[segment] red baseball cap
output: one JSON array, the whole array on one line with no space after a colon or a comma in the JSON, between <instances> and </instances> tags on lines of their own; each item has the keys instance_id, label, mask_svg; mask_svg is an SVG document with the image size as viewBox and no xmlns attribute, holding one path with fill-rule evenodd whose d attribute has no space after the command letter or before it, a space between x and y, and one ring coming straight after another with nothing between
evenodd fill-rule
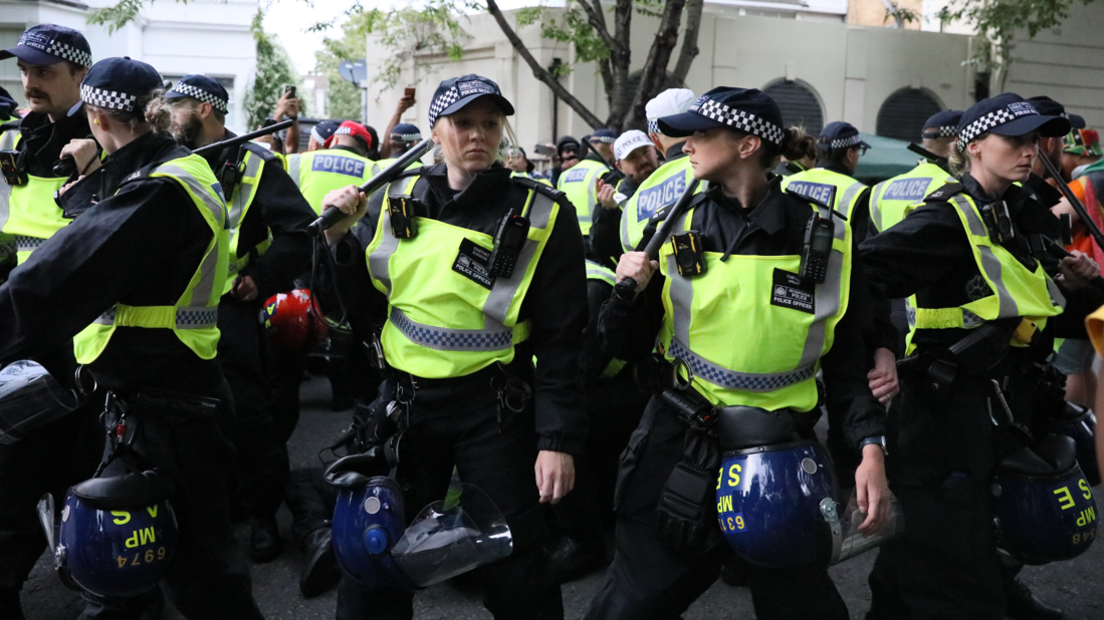
<instances>
[{"instance_id":1,"label":"red baseball cap","mask_svg":"<svg viewBox=\"0 0 1104 620\"><path fill-rule=\"evenodd\" d=\"M326 148L331 148L333 144L336 140L336 136L343 135L349 135L363 139L365 141L367 150L372 148L372 136L364 125L356 122L347 120L340 125L333 135L326 139L324 146Z\"/></svg>"}]
</instances>

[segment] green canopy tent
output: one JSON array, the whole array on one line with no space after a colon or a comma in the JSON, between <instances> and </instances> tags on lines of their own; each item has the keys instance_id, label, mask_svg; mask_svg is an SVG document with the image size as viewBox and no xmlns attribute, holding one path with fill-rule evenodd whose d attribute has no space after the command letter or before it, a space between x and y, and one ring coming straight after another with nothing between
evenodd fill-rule
<instances>
[{"instance_id":1,"label":"green canopy tent","mask_svg":"<svg viewBox=\"0 0 1104 620\"><path fill-rule=\"evenodd\" d=\"M918 155L907 149L908 142L890 138L860 133L861 138L872 147L860 159L854 177L859 180L869 185L873 185L891 177L907 172L916 166L920 159Z\"/></svg>"}]
</instances>

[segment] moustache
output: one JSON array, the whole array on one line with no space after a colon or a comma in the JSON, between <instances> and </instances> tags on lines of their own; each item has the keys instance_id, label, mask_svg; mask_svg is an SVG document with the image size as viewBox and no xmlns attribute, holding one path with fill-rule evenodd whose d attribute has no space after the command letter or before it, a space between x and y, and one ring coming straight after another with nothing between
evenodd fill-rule
<instances>
[{"instance_id":1,"label":"moustache","mask_svg":"<svg viewBox=\"0 0 1104 620\"><path fill-rule=\"evenodd\" d=\"M50 99L49 95L43 91L36 89L25 89L25 97L28 99L32 98L43 99L49 101Z\"/></svg>"}]
</instances>

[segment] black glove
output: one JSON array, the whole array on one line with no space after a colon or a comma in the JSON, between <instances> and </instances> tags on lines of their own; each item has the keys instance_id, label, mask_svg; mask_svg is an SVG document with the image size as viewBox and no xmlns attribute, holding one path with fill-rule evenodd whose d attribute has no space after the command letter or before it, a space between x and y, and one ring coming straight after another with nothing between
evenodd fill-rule
<instances>
[{"instance_id":1,"label":"black glove","mask_svg":"<svg viewBox=\"0 0 1104 620\"><path fill-rule=\"evenodd\" d=\"M0 121L5 121L15 116L15 113L18 107L18 102L11 97L9 92L1 87L0 88Z\"/></svg>"},{"instance_id":2,"label":"black glove","mask_svg":"<svg viewBox=\"0 0 1104 620\"><path fill-rule=\"evenodd\" d=\"M712 521L711 503L715 501L716 484L720 462L720 452L716 440L706 431L689 427L685 435L683 460L677 464L668 479L659 500L656 511L656 538L662 543L673 550L689 550L699 548L705 540Z\"/></svg>"}]
</instances>

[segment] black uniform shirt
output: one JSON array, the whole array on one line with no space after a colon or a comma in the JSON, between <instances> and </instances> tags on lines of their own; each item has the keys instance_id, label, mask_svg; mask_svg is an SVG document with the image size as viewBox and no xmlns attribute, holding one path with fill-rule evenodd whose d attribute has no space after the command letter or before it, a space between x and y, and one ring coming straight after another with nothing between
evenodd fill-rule
<instances>
[{"instance_id":1,"label":"black uniform shirt","mask_svg":"<svg viewBox=\"0 0 1104 620\"><path fill-rule=\"evenodd\" d=\"M70 114L51 124L48 115L33 112L24 117L18 127L22 135L18 148L20 155L18 160L20 167L30 175L49 178L55 176L52 169L59 158L61 149L72 140L92 137L83 104Z\"/></svg>"},{"instance_id":2,"label":"black uniform shirt","mask_svg":"<svg viewBox=\"0 0 1104 620\"><path fill-rule=\"evenodd\" d=\"M520 310L519 320L532 320L532 330L527 342L517 347L516 360L522 364L534 355L538 358L534 396L539 449L581 454L585 442L586 423L578 365L583 332L587 322L587 297L583 243L573 206L561 193L546 187L543 191L555 194L560 210ZM449 190L446 165L440 164L404 173L425 175L413 189L419 215L493 236L509 208L523 204L530 189L510 179L510 170L496 164L491 170L478 174L466 191ZM376 228L384 194L382 190L373 195L363 221L334 249L338 264L337 282L351 313L367 308L375 325L383 325L388 301L371 285L365 254Z\"/></svg>"},{"instance_id":3,"label":"black uniform shirt","mask_svg":"<svg viewBox=\"0 0 1104 620\"><path fill-rule=\"evenodd\" d=\"M944 201L932 200L914 211L899 223L864 242L861 249L869 280L877 296L902 299L916 293L918 305L923 308L946 308L959 307L971 301L987 288L978 268L964 227L954 205ZM1099 288L1088 286L1072 293L1063 290L1067 301L1066 312L1047 321L1057 337L1085 337L1084 318L1104 302ZM1052 232L1057 219L1034 199L1033 194L1013 185L1000 198L1007 203L1018 233L1024 234ZM912 339L921 350L944 348L962 339L967 333L961 329L920 329ZM999 198L987 195L972 177L963 176L963 191L971 196L979 207L995 202ZM1034 258L1027 254L1015 243L1006 248L1029 268L1034 269Z\"/></svg>"},{"instance_id":4,"label":"black uniform shirt","mask_svg":"<svg viewBox=\"0 0 1104 620\"><path fill-rule=\"evenodd\" d=\"M696 196L691 204L695 211L689 228L701 231L703 249L708 252L748 255L782 256L800 254L805 227L813 211L809 204L794 195L782 192L779 187L781 177L773 177L768 194L760 204L747 210L737 200L725 197L718 185ZM884 434L884 410L869 390L867 375L873 364L871 353L866 344L872 330L871 301L858 252L853 248L852 274L849 285L850 299L846 313L837 324L832 349L822 358L829 420L833 426L841 425L849 445L856 446L864 438ZM638 360L652 351L664 317L662 301L663 276L656 271L645 291L630 303L613 297L603 307L599 323L599 335L606 352L620 359ZM764 329L755 325L734 325L734 331Z\"/></svg>"},{"instance_id":5,"label":"black uniform shirt","mask_svg":"<svg viewBox=\"0 0 1104 620\"><path fill-rule=\"evenodd\" d=\"M251 276L258 288L258 298L262 301L279 292L291 289L293 280L309 268L311 241L305 229L317 216L285 170L277 157L263 147L248 143L244 148L266 161L261 176L255 184L253 204L239 224L237 250L238 258L248 254L250 250L267 239L271 229L273 242L265 254L253 257L241 274ZM235 146L205 157L217 175L231 158L237 158L239 149ZM226 139L234 137L233 133L226 131Z\"/></svg>"},{"instance_id":6,"label":"black uniform shirt","mask_svg":"<svg viewBox=\"0 0 1104 620\"><path fill-rule=\"evenodd\" d=\"M592 224L589 236L588 248L589 252L588 257L608 267L612 266L623 251L620 229L623 210L620 205L616 208L606 208L597 203L592 210ZM623 177L616 185L616 191L625 196L625 200L632 197L638 188L637 184L627 177Z\"/></svg>"},{"instance_id":7,"label":"black uniform shirt","mask_svg":"<svg viewBox=\"0 0 1104 620\"><path fill-rule=\"evenodd\" d=\"M162 306L176 304L198 267L213 233L195 204L179 184L168 178L149 178L128 182L117 195L112 195L123 179L144 166L185 156L189 153L168 137L151 133L140 136L111 155L97 174L91 175L81 183L102 181L109 197L91 208L40 246L0 289L0 364L71 346L71 338L118 302L133 306ZM168 329L118 327L106 349L90 367L100 386L117 390L142 387L158 387L186 391L210 388L222 379L217 360L202 361Z\"/></svg>"}]
</instances>

